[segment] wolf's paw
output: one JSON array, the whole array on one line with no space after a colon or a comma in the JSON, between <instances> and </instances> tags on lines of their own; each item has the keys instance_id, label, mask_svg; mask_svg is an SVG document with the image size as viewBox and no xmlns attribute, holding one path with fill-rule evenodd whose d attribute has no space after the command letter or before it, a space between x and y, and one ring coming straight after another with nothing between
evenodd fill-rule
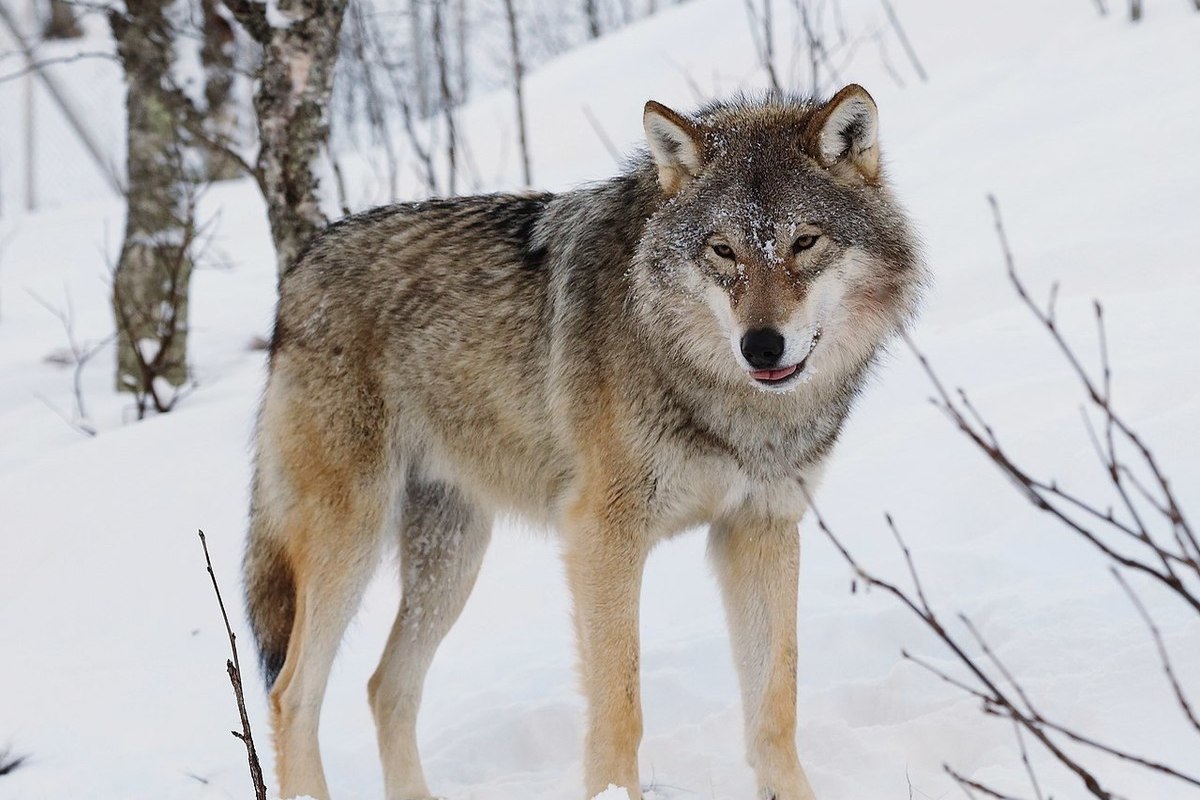
<instances>
[{"instance_id":1,"label":"wolf's paw","mask_svg":"<svg viewBox=\"0 0 1200 800\"><path fill-rule=\"evenodd\" d=\"M759 800L816 800L814 795L805 778L801 780L781 785L760 788L758 795Z\"/></svg>"},{"instance_id":2,"label":"wolf's paw","mask_svg":"<svg viewBox=\"0 0 1200 800\"><path fill-rule=\"evenodd\" d=\"M782 790L764 790L758 795L763 800L815 800L813 793L805 787L795 787L794 789Z\"/></svg>"}]
</instances>

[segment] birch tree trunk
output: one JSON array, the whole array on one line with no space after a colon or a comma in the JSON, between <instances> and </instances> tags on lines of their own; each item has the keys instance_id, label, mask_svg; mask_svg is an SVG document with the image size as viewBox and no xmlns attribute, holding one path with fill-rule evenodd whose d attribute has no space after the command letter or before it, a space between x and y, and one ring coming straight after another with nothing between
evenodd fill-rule
<instances>
[{"instance_id":1,"label":"birch tree trunk","mask_svg":"<svg viewBox=\"0 0 1200 800\"><path fill-rule=\"evenodd\" d=\"M254 100L260 143L256 175L265 198L280 275L290 267L311 237L328 223L319 201L319 168L329 140L329 103L332 90L342 22L347 0L279 0L277 11L289 21L286 26L274 27L268 19L265 5L257 0L225 0L225 4L254 39L264 47Z\"/></svg>"},{"instance_id":2,"label":"birch tree trunk","mask_svg":"<svg viewBox=\"0 0 1200 800\"><path fill-rule=\"evenodd\" d=\"M236 38L230 21L224 16L218 0L200 0L203 23L203 39L200 56L205 78L204 90L205 106L203 113L203 125L211 140L230 144L236 137L238 122L233 93L235 74ZM206 178L217 182L238 177L243 173L237 162L221 149L209 147L204 150L206 162Z\"/></svg>"},{"instance_id":3,"label":"birch tree trunk","mask_svg":"<svg viewBox=\"0 0 1200 800\"><path fill-rule=\"evenodd\" d=\"M180 121L170 79L173 56L172 31L165 15L169 0L126 0L126 11L110 10L109 18L127 83L127 216L124 240L113 281L113 304L118 336L116 388L143 397L154 390L153 380L159 376L175 387L186 382L187 293L192 265L188 251L190 239L189 186L185 176Z\"/></svg>"}]
</instances>

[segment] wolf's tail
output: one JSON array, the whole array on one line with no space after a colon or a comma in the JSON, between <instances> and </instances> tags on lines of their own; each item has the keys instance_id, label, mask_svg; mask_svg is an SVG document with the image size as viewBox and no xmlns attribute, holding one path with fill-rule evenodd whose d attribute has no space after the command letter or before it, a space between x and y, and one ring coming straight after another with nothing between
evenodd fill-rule
<instances>
[{"instance_id":1,"label":"wolf's tail","mask_svg":"<svg viewBox=\"0 0 1200 800\"><path fill-rule=\"evenodd\" d=\"M244 561L244 585L249 618L257 644L260 664L267 688L272 687L284 665L296 611L296 591L294 570L280 537L271 534L259 508L253 508L251 514L251 524Z\"/></svg>"}]
</instances>

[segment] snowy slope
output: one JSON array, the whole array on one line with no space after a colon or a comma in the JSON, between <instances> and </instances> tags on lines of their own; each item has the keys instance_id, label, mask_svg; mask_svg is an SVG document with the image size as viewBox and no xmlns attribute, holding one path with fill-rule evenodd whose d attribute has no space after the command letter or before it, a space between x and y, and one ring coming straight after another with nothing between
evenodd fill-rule
<instances>
[{"instance_id":1,"label":"snowy slope","mask_svg":"<svg viewBox=\"0 0 1200 800\"><path fill-rule=\"evenodd\" d=\"M102 286L121 234L122 208L94 185L53 211L0 219L0 743L31 756L26 766L0 779L0 798L217 798L249 795L241 745L226 732L238 722L224 671L226 644L194 531L206 530L219 576L234 606L247 499L249 440L265 364L247 344L269 326L275 275L264 216L252 186L243 182L212 188L204 207L218 218L214 245L229 266L200 270L194 278L192 346L200 386L175 413L132 425L126 400L110 393L108 350L84 372L86 399L100 435L81 438L46 406L70 410L70 375L43 358L65 344L61 325L32 298L74 306L77 337L100 341L112 328ZM1200 91L1200 18L1183 3L1154 3L1141 26L1096 17L1088 3L910 1L896 4L932 78L899 88L867 45L841 77L866 84L879 102L888 168L924 235L936 280L915 338L951 384L965 386L1014 451L1075 487L1103 485L1079 419L1077 386L1006 284L984 194L1000 198L1019 265L1038 293L1061 280L1061 317L1084 353L1093 353L1089 300L1105 299L1119 404L1153 444L1189 507L1200 508L1200 361L1197 357L1200 235ZM825 516L864 563L900 580L903 569L881 515L890 509L909 539L935 604L968 613L1045 709L1115 743L1194 767L1200 743L1177 715L1141 713L1144 704L1172 708L1151 640L1124 595L1089 549L1033 514L927 403L929 384L905 348L898 347L849 425L818 501ZM800 751L820 800L957 796L942 763L1017 794L1029 794L1010 727L984 718L975 703L899 658L901 647L945 667L947 654L887 597L850 592L850 569L807 520L800 606ZM431 787L448 797L483 800L579 797L582 704L576 692L568 604L553 540L507 523L493 544L474 595L431 669L419 731ZM741 1L695 0L554 61L530 77L527 91L537 183L554 189L610 174L614 162L581 109L585 105L620 147L635 147L647 97L686 109L697 102L692 85L709 94L761 85ZM690 534L655 551L646 576L642 628L646 730L641 775L663 797L748 798L753 782L743 759L736 683L716 591L703 557L703 536ZM365 690L397 602L396 570L385 565L344 645L325 706L322 741L330 783L338 798L380 797L382 788ZM511 186L516 176L509 96L500 94L474 102L463 114L482 188ZM1200 626L1148 591L1184 682L1200 693ZM1113 785L1132 798L1163 800L1196 796L1112 766ZM1070 776L1043 764L1043 791L1060 799L1084 795ZM252 717L271 768L262 685L247 674ZM864 28L880 24L875 3L844 4ZM360 164L355 204L380 200ZM60 68L88 80L94 64ZM248 663L250 639L235 619ZM0 93L6 119L14 96Z\"/></svg>"}]
</instances>

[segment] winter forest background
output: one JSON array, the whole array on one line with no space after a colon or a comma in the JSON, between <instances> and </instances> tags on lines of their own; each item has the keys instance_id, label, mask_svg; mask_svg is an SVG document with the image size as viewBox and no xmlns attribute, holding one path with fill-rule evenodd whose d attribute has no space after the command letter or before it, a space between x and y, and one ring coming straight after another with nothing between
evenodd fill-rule
<instances>
[{"instance_id":1,"label":"winter forest background","mask_svg":"<svg viewBox=\"0 0 1200 800\"><path fill-rule=\"evenodd\" d=\"M801 534L805 546L800 603L800 754L821 800L932 798L1200 798L1200 548L1190 512L1200 514L1200 147L1200 0L1009 0L562 0L0 0L0 798L227 798L253 795L225 662L229 645L195 532L204 529L246 664L253 662L238 587L254 409L261 391L277 271L327 221L379 204L457 193L566 187L609 176L641 142L641 105L652 98L684 111L735 92L779 88L825 96L853 80L878 100L885 165L922 233L935 282L911 342L899 342L854 416ZM576 693L569 609L553 538L504 522L466 610L431 669L419 730L430 786L450 799L578 797L582 702ZM700 536L679 537L654 552L643 584L644 779L653 798L739 798L751 791L728 639ZM383 795L364 684L381 650L399 592L394 568L380 570L336 665L321 725L327 775L337 798ZM260 676L245 669L246 704L270 786L271 756Z\"/></svg>"}]
</instances>

